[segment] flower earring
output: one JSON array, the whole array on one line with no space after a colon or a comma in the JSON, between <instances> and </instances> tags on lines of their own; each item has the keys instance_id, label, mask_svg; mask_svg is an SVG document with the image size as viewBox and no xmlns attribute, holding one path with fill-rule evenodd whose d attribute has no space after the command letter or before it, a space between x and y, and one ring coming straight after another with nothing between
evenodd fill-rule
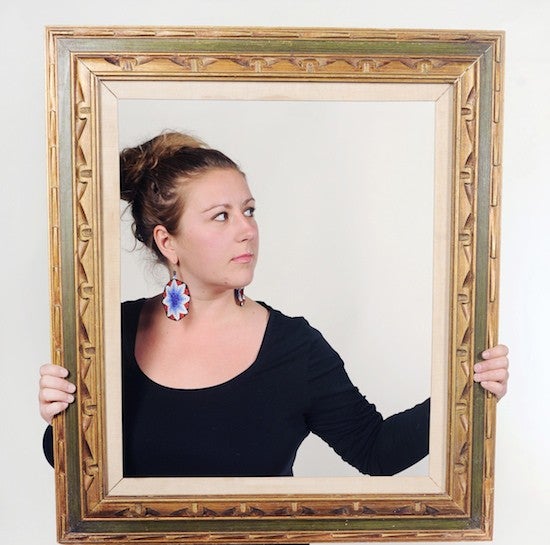
<instances>
[{"instance_id":1,"label":"flower earring","mask_svg":"<svg viewBox=\"0 0 550 545\"><path fill-rule=\"evenodd\" d=\"M244 292L244 288L239 288L234 290L234 295L236 304L242 307L245 303L246 298L245 297Z\"/></svg>"},{"instance_id":2,"label":"flower earring","mask_svg":"<svg viewBox=\"0 0 550 545\"><path fill-rule=\"evenodd\" d=\"M167 317L173 320L178 321L189 313L190 293L186 284L176 278L176 273L174 270L172 278L164 288L162 303Z\"/></svg>"}]
</instances>

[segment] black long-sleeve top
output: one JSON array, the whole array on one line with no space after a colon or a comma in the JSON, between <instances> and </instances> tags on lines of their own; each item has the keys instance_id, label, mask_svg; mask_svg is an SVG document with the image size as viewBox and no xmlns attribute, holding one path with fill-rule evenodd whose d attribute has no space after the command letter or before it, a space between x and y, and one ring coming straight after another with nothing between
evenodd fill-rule
<instances>
[{"instance_id":1,"label":"black long-sleeve top","mask_svg":"<svg viewBox=\"0 0 550 545\"><path fill-rule=\"evenodd\" d=\"M310 326L304 318L291 318L268 306L269 319L257 359L242 373L220 385L196 389L179 389L162 386L152 381L140 369L133 354L140 312L145 299L122 304L123 426L124 476L290 476L298 447L310 431L320 436L345 460L363 473L374 475L392 475L414 464L428 453L429 419L429 400L403 412L384 419L374 406L366 400L348 378L341 359L317 330ZM44 443L46 455L51 461L51 440L46 432Z\"/></svg>"}]
</instances>

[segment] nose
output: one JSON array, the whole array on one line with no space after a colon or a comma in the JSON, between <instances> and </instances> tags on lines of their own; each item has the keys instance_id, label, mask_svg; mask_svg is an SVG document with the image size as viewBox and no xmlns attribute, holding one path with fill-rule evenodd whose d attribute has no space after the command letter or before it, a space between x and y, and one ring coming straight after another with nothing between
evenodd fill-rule
<instances>
[{"instance_id":1,"label":"nose","mask_svg":"<svg viewBox=\"0 0 550 545\"><path fill-rule=\"evenodd\" d=\"M242 214L239 218L237 229L237 237L239 241L245 241L254 239L257 235L257 225L253 217L247 217Z\"/></svg>"}]
</instances>

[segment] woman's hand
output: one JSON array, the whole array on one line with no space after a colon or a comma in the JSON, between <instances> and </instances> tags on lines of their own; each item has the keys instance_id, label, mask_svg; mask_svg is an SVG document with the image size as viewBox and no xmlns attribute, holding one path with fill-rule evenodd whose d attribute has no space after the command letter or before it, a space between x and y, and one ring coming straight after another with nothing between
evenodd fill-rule
<instances>
[{"instance_id":1,"label":"woman's hand","mask_svg":"<svg viewBox=\"0 0 550 545\"><path fill-rule=\"evenodd\" d=\"M486 350L482 354L483 361L479 362L474 365L474 381L479 382L481 386L496 396L498 401L506 394L509 375L508 369L509 365L508 354L508 347L504 345L498 345Z\"/></svg>"},{"instance_id":2,"label":"woman's hand","mask_svg":"<svg viewBox=\"0 0 550 545\"><path fill-rule=\"evenodd\" d=\"M66 380L68 373L67 369L58 365L46 364L40 367L39 396L39 402L40 414L49 425L55 415L65 410L74 400L73 394L76 389L75 385Z\"/></svg>"}]
</instances>

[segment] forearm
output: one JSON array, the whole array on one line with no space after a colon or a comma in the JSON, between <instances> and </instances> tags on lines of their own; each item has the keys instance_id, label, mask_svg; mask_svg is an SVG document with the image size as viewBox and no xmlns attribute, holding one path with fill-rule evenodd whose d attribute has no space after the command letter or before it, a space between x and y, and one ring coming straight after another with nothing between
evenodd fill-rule
<instances>
[{"instance_id":1,"label":"forearm","mask_svg":"<svg viewBox=\"0 0 550 545\"><path fill-rule=\"evenodd\" d=\"M428 399L419 405L385 419L382 423L364 466L359 469L368 474L378 476L393 475L413 465L427 455L429 450L429 428L430 400Z\"/></svg>"}]
</instances>

